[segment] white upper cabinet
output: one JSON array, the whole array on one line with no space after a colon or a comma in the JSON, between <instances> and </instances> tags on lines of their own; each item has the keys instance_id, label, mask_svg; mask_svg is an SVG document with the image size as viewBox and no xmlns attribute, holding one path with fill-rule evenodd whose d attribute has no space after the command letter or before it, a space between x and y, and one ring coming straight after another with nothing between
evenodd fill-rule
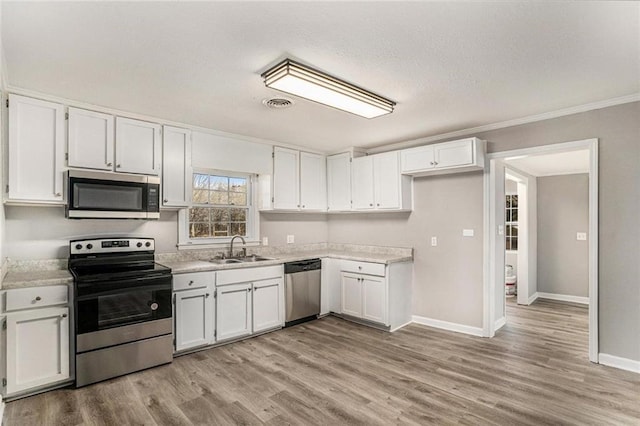
<instances>
[{"instance_id":1,"label":"white upper cabinet","mask_svg":"<svg viewBox=\"0 0 640 426\"><path fill-rule=\"evenodd\" d=\"M353 208L357 210L411 210L411 177L400 175L400 160L398 151L384 153L353 159L352 168L352 186Z\"/></svg>"},{"instance_id":2,"label":"white upper cabinet","mask_svg":"<svg viewBox=\"0 0 640 426\"><path fill-rule=\"evenodd\" d=\"M344 153L327 157L327 173L328 211L347 211L351 210L351 153Z\"/></svg>"},{"instance_id":3,"label":"white upper cabinet","mask_svg":"<svg viewBox=\"0 0 640 426\"><path fill-rule=\"evenodd\" d=\"M116 172L121 172L152 175L158 175L160 172L160 163L161 159L160 150L161 144L160 140L161 134L161 126L157 124L143 121L117 117L116 120L116 140L115 144Z\"/></svg>"},{"instance_id":4,"label":"white upper cabinet","mask_svg":"<svg viewBox=\"0 0 640 426\"><path fill-rule=\"evenodd\" d=\"M190 186L192 169L191 164L192 143L190 130L165 126L163 136L162 175L163 207L184 207L188 206L190 199Z\"/></svg>"},{"instance_id":5,"label":"white upper cabinet","mask_svg":"<svg viewBox=\"0 0 640 426\"><path fill-rule=\"evenodd\" d=\"M273 185L273 208L277 210L298 210L300 207L299 190L299 152L294 150L278 147L274 147L273 156L274 162Z\"/></svg>"},{"instance_id":6,"label":"white upper cabinet","mask_svg":"<svg viewBox=\"0 0 640 426\"><path fill-rule=\"evenodd\" d=\"M300 152L300 206L301 210L308 210L323 211L327 209L326 186L326 161L324 156L305 152Z\"/></svg>"},{"instance_id":7,"label":"white upper cabinet","mask_svg":"<svg viewBox=\"0 0 640 426\"><path fill-rule=\"evenodd\" d=\"M325 156L278 147L274 147L273 156L273 200L272 205L274 210L294 210L317 211L326 211L326 163Z\"/></svg>"},{"instance_id":8,"label":"white upper cabinet","mask_svg":"<svg viewBox=\"0 0 640 426\"><path fill-rule=\"evenodd\" d=\"M69 107L68 112L68 163L69 167L85 168L112 171L114 167L114 116L97 112Z\"/></svg>"},{"instance_id":9,"label":"white upper cabinet","mask_svg":"<svg viewBox=\"0 0 640 426\"><path fill-rule=\"evenodd\" d=\"M423 146L402 150L401 155L402 173L414 176L424 176L434 174L454 173L467 171L480 170L484 169L484 162L486 147L486 142L476 138L468 138L461 140L455 141Z\"/></svg>"},{"instance_id":10,"label":"white upper cabinet","mask_svg":"<svg viewBox=\"0 0 640 426\"><path fill-rule=\"evenodd\" d=\"M9 99L9 132L8 155L8 200L20 202L63 203L63 175L65 164L65 113L63 105L10 94Z\"/></svg>"},{"instance_id":11,"label":"white upper cabinet","mask_svg":"<svg viewBox=\"0 0 640 426\"><path fill-rule=\"evenodd\" d=\"M374 209L375 204L374 195L374 181L373 158L369 156L355 158L353 159L352 168L352 190L353 208L356 210L370 210Z\"/></svg>"}]
</instances>

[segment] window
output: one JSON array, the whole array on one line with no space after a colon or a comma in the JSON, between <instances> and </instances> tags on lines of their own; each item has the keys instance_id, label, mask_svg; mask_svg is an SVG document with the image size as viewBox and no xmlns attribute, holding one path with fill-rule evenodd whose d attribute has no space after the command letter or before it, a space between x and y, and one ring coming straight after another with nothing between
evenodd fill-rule
<instances>
[{"instance_id":1,"label":"window","mask_svg":"<svg viewBox=\"0 0 640 426\"><path fill-rule=\"evenodd\" d=\"M257 240L257 224L256 211L252 198L252 183L255 175L216 171L199 170L193 173L192 182L192 199L189 208L181 212L181 243L192 244L211 244L228 242L233 235L240 235L250 240Z\"/></svg>"},{"instance_id":2,"label":"window","mask_svg":"<svg viewBox=\"0 0 640 426\"><path fill-rule=\"evenodd\" d=\"M505 238L506 250L511 250L516 251L518 248L518 195L506 195L506 203Z\"/></svg>"}]
</instances>

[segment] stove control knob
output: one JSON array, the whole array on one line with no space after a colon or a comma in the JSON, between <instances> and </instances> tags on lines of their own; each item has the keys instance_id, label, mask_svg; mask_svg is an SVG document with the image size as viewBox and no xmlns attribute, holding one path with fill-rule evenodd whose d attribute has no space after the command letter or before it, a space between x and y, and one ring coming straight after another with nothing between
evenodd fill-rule
<instances>
[{"instance_id":1,"label":"stove control knob","mask_svg":"<svg viewBox=\"0 0 640 426\"><path fill-rule=\"evenodd\" d=\"M75 247L75 249L79 250L82 249L83 246L80 244L76 244Z\"/></svg>"},{"instance_id":2,"label":"stove control knob","mask_svg":"<svg viewBox=\"0 0 640 426\"><path fill-rule=\"evenodd\" d=\"M139 242L135 245L139 248L142 247L142 243L140 242Z\"/></svg>"},{"instance_id":3,"label":"stove control knob","mask_svg":"<svg viewBox=\"0 0 640 426\"><path fill-rule=\"evenodd\" d=\"M86 248L90 250L94 247L93 246L92 244L87 244Z\"/></svg>"},{"instance_id":4,"label":"stove control knob","mask_svg":"<svg viewBox=\"0 0 640 426\"><path fill-rule=\"evenodd\" d=\"M150 242L146 242L145 245L146 247L150 247L151 245L151 243Z\"/></svg>"}]
</instances>

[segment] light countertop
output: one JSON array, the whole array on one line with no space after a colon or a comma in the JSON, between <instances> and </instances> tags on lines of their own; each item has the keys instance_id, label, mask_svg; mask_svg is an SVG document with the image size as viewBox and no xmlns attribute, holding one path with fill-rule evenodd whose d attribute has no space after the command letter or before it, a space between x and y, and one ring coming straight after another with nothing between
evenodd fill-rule
<instances>
[{"instance_id":1,"label":"light countertop","mask_svg":"<svg viewBox=\"0 0 640 426\"><path fill-rule=\"evenodd\" d=\"M44 286L63 285L70 285L73 281L72 275L66 270L51 270L23 272L15 272L9 271L2 282L2 290L16 289L20 288Z\"/></svg>"}]
</instances>

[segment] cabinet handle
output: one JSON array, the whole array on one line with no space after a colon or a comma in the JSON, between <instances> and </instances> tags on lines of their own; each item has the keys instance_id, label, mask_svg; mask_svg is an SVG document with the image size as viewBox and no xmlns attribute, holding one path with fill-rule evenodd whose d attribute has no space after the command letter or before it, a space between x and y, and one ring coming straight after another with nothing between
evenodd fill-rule
<instances>
[{"instance_id":1,"label":"cabinet handle","mask_svg":"<svg viewBox=\"0 0 640 426\"><path fill-rule=\"evenodd\" d=\"M62 318L66 318L67 316L67 314L62 314L61 316Z\"/></svg>"},{"instance_id":2,"label":"cabinet handle","mask_svg":"<svg viewBox=\"0 0 640 426\"><path fill-rule=\"evenodd\" d=\"M205 297L208 298L210 295L210 293L206 293Z\"/></svg>"},{"instance_id":3,"label":"cabinet handle","mask_svg":"<svg viewBox=\"0 0 640 426\"><path fill-rule=\"evenodd\" d=\"M298 203L297 207L300 208L300 205Z\"/></svg>"},{"instance_id":4,"label":"cabinet handle","mask_svg":"<svg viewBox=\"0 0 640 426\"><path fill-rule=\"evenodd\" d=\"M361 270L362 270L362 266L358 266L358 269Z\"/></svg>"},{"instance_id":5,"label":"cabinet handle","mask_svg":"<svg viewBox=\"0 0 640 426\"><path fill-rule=\"evenodd\" d=\"M122 165L118 164L117 163L116 168L121 168L121 166Z\"/></svg>"},{"instance_id":6,"label":"cabinet handle","mask_svg":"<svg viewBox=\"0 0 640 426\"><path fill-rule=\"evenodd\" d=\"M110 162L106 164L107 167L111 167L113 164Z\"/></svg>"},{"instance_id":7,"label":"cabinet handle","mask_svg":"<svg viewBox=\"0 0 640 426\"><path fill-rule=\"evenodd\" d=\"M430 165L434 165L434 162L432 161L431 160Z\"/></svg>"},{"instance_id":8,"label":"cabinet handle","mask_svg":"<svg viewBox=\"0 0 640 426\"><path fill-rule=\"evenodd\" d=\"M189 281L188 285L190 286L195 282L192 280L190 281Z\"/></svg>"},{"instance_id":9,"label":"cabinet handle","mask_svg":"<svg viewBox=\"0 0 640 426\"><path fill-rule=\"evenodd\" d=\"M371 204L370 202L369 206L373 206L372 202Z\"/></svg>"},{"instance_id":10,"label":"cabinet handle","mask_svg":"<svg viewBox=\"0 0 640 426\"><path fill-rule=\"evenodd\" d=\"M249 288L248 287L247 292L251 292L251 290L253 289Z\"/></svg>"},{"instance_id":11,"label":"cabinet handle","mask_svg":"<svg viewBox=\"0 0 640 426\"><path fill-rule=\"evenodd\" d=\"M307 206L303 205L302 204L302 208L305 208Z\"/></svg>"},{"instance_id":12,"label":"cabinet handle","mask_svg":"<svg viewBox=\"0 0 640 426\"><path fill-rule=\"evenodd\" d=\"M437 165L438 165L438 162L435 162L432 164Z\"/></svg>"},{"instance_id":13,"label":"cabinet handle","mask_svg":"<svg viewBox=\"0 0 640 426\"><path fill-rule=\"evenodd\" d=\"M40 296L37 296L35 299L35 301L41 301L42 300Z\"/></svg>"},{"instance_id":14,"label":"cabinet handle","mask_svg":"<svg viewBox=\"0 0 640 426\"><path fill-rule=\"evenodd\" d=\"M61 193L55 193L56 198L57 197L60 197L61 195Z\"/></svg>"},{"instance_id":15,"label":"cabinet handle","mask_svg":"<svg viewBox=\"0 0 640 426\"><path fill-rule=\"evenodd\" d=\"M168 201L168 199L163 199L163 203L167 203Z\"/></svg>"},{"instance_id":16,"label":"cabinet handle","mask_svg":"<svg viewBox=\"0 0 640 426\"><path fill-rule=\"evenodd\" d=\"M258 287L254 288L254 292L257 292L258 288L256 288Z\"/></svg>"},{"instance_id":17,"label":"cabinet handle","mask_svg":"<svg viewBox=\"0 0 640 426\"><path fill-rule=\"evenodd\" d=\"M380 206L380 203L377 203L377 206Z\"/></svg>"}]
</instances>

